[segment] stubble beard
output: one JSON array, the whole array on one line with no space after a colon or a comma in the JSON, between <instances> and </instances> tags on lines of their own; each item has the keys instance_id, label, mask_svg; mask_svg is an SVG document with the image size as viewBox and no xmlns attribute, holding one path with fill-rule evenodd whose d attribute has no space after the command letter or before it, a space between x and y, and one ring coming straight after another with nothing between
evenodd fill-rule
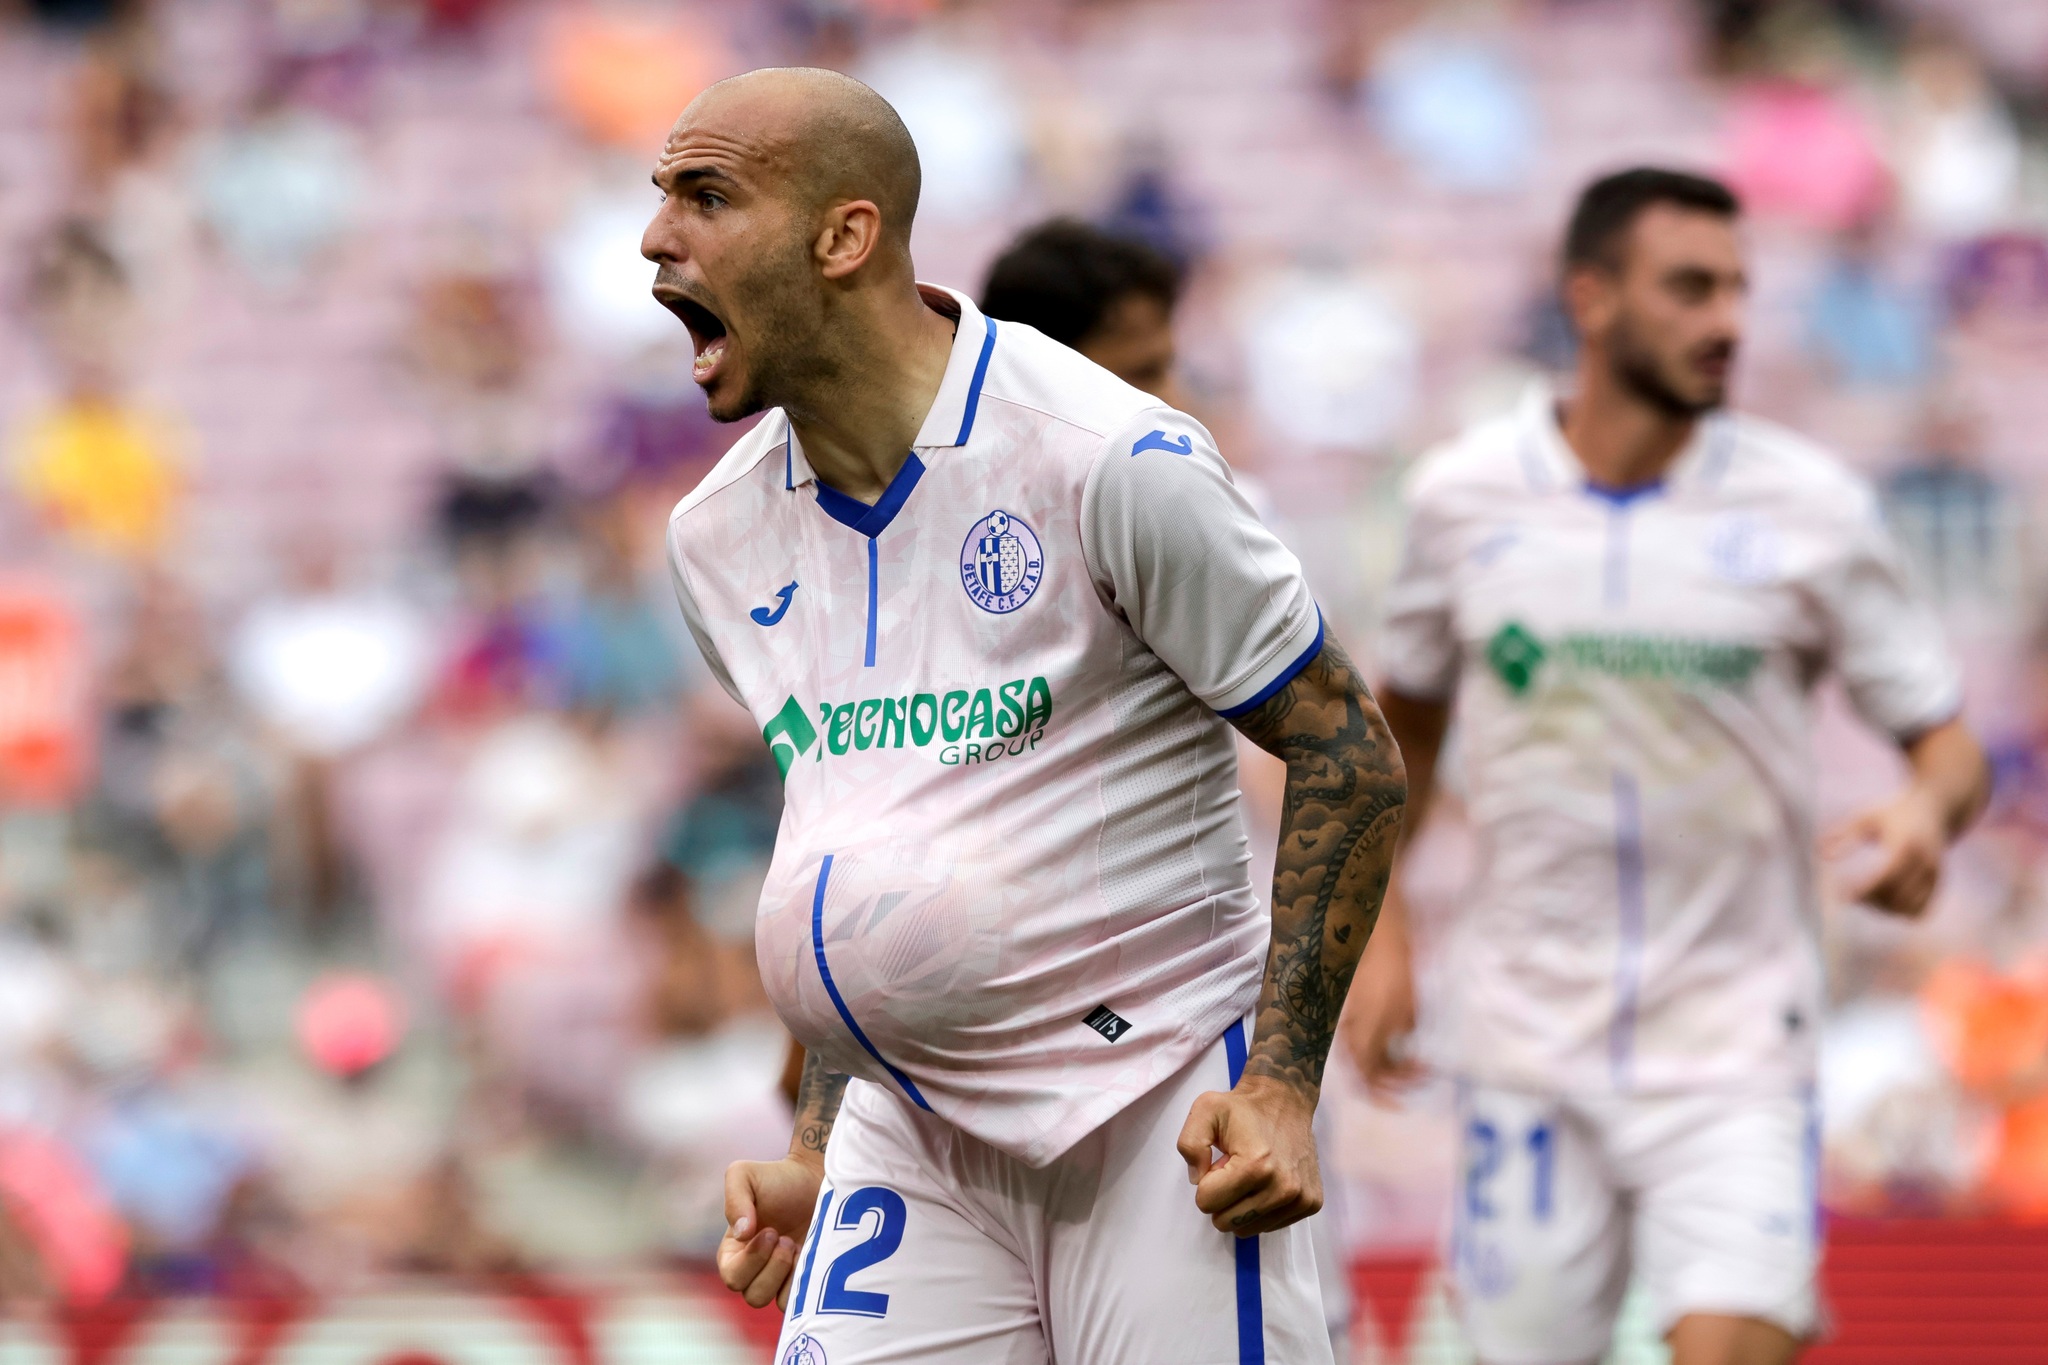
<instances>
[{"instance_id":1,"label":"stubble beard","mask_svg":"<svg viewBox=\"0 0 2048 1365\"><path fill-rule=\"evenodd\" d=\"M1696 399L1683 393L1666 377L1654 351L1640 341L1634 329L1624 321L1616 323L1609 341L1610 364L1616 378L1626 390L1667 417L1683 420L1695 419L1722 406L1726 398L1726 385L1716 385L1711 395Z\"/></svg>"},{"instance_id":2,"label":"stubble beard","mask_svg":"<svg viewBox=\"0 0 2048 1365\"><path fill-rule=\"evenodd\" d=\"M800 409L805 396L833 371L823 354L824 319L820 300L810 278L807 243L793 235L739 280L733 292L751 303L750 345L746 355L746 383L730 401L709 403L709 416L721 423L738 422L774 407Z\"/></svg>"}]
</instances>

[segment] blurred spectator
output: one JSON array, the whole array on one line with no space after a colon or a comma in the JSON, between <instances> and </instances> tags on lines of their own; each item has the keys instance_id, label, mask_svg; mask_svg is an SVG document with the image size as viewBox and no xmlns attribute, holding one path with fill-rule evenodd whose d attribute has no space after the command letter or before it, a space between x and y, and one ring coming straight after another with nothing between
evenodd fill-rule
<instances>
[{"instance_id":1,"label":"blurred spectator","mask_svg":"<svg viewBox=\"0 0 2048 1365\"><path fill-rule=\"evenodd\" d=\"M1185 273L1205 250L1207 229L1201 207L1182 191L1171 173L1167 149L1150 139L1135 143L1127 149L1119 179L1112 192L1101 222L1105 230L1153 248L1178 270Z\"/></svg>"},{"instance_id":2,"label":"blurred spectator","mask_svg":"<svg viewBox=\"0 0 2048 1365\"><path fill-rule=\"evenodd\" d=\"M1726 159L1728 177L1749 209L1763 216L1784 216L1835 232L1852 228L1883 208L1889 193L1889 179L1867 120L1845 99L1827 87L1786 81L1756 83L1738 92L1729 111Z\"/></svg>"},{"instance_id":3,"label":"blurred spectator","mask_svg":"<svg viewBox=\"0 0 2048 1365\"><path fill-rule=\"evenodd\" d=\"M1925 586L1946 606L2011 605L2019 592L2021 508L2009 487L1983 467L1980 454L1981 426L1968 408L1954 400L1932 402L1920 421L1914 457L1887 477L1881 489L1887 518Z\"/></svg>"},{"instance_id":4,"label":"blurred spectator","mask_svg":"<svg viewBox=\"0 0 2048 1365\"><path fill-rule=\"evenodd\" d=\"M1262 425L1279 438L1278 451L1306 448L1361 452L1378 448L1400 430L1414 401L1421 347L1412 322L1373 284L1350 273L1296 269L1257 282L1242 325L1242 346L1252 404Z\"/></svg>"},{"instance_id":5,"label":"blurred spectator","mask_svg":"<svg viewBox=\"0 0 2048 1365\"><path fill-rule=\"evenodd\" d=\"M73 134L78 186L83 202L100 205L119 172L154 159L176 130L176 104L155 68L147 29L139 25L126 25L94 35L86 44L74 87Z\"/></svg>"},{"instance_id":6,"label":"blurred spectator","mask_svg":"<svg viewBox=\"0 0 2048 1365\"><path fill-rule=\"evenodd\" d=\"M1924 32L1908 45L1903 58L1898 161L1905 208L1914 224L1939 238L1963 238L2005 226L2019 182L2023 150L2015 123L1976 57L1963 45L1937 33Z\"/></svg>"},{"instance_id":7,"label":"blurred spectator","mask_svg":"<svg viewBox=\"0 0 2048 1365\"><path fill-rule=\"evenodd\" d=\"M1856 386L1899 386L1923 379L1932 365L1933 319L1927 303L1892 276L1884 259L1882 232L1873 219L1843 233L1807 306L1808 343L1843 383Z\"/></svg>"},{"instance_id":8,"label":"blurred spectator","mask_svg":"<svg viewBox=\"0 0 2048 1365\"><path fill-rule=\"evenodd\" d=\"M641 186L629 192L622 187L588 191L574 202L547 250L549 301L554 318L568 340L599 355L624 358L673 339L678 323L650 294L655 268L638 253L649 212L646 188Z\"/></svg>"},{"instance_id":9,"label":"blurred spectator","mask_svg":"<svg viewBox=\"0 0 2048 1365\"><path fill-rule=\"evenodd\" d=\"M196 186L210 226L227 253L258 284L277 291L298 284L322 254L335 246L354 224L365 188L364 169L353 138L340 124L316 110L293 101L287 88L277 85L258 94L241 124L209 137L196 151Z\"/></svg>"},{"instance_id":10,"label":"blurred spectator","mask_svg":"<svg viewBox=\"0 0 2048 1365\"><path fill-rule=\"evenodd\" d=\"M978 219L1001 211L1022 191L1028 166L1027 130L1023 109L1001 64L934 29L869 53L854 74L890 100L917 144L923 174L917 222L947 223Z\"/></svg>"},{"instance_id":11,"label":"blurred spectator","mask_svg":"<svg viewBox=\"0 0 2048 1365\"><path fill-rule=\"evenodd\" d=\"M27 301L61 388L55 403L33 417L15 434L12 479L21 496L52 528L93 549L128 557L147 556L170 534L180 482L174 450L179 442L169 421L130 403L124 393L128 357L124 343L132 302L124 270L91 227L75 222L63 225L43 243L31 272Z\"/></svg>"},{"instance_id":12,"label":"blurred spectator","mask_svg":"<svg viewBox=\"0 0 2048 1365\"><path fill-rule=\"evenodd\" d=\"M230 671L237 688L263 720L298 753L323 758L337 757L378 737L408 713L424 692L431 660L425 626L414 611L392 596L351 589L340 583L332 551L316 543L296 547L289 591L255 605L244 615L229 650Z\"/></svg>"},{"instance_id":13,"label":"blurred spectator","mask_svg":"<svg viewBox=\"0 0 2048 1365\"><path fill-rule=\"evenodd\" d=\"M675 329L683 340L671 336L629 360L616 387L600 399L598 432L577 473L579 486L595 494L612 494L626 488L674 494L654 499L664 505L652 510L659 520L724 451L730 434L711 421L702 397L691 380L687 334Z\"/></svg>"},{"instance_id":14,"label":"blurred spectator","mask_svg":"<svg viewBox=\"0 0 2048 1365\"><path fill-rule=\"evenodd\" d=\"M1949 258L1944 285L1947 306L1959 329L1995 345L2033 347L2048 341L2048 240L2032 232L2008 232L1982 237L1955 250Z\"/></svg>"},{"instance_id":15,"label":"blurred spectator","mask_svg":"<svg viewBox=\"0 0 2048 1365\"><path fill-rule=\"evenodd\" d=\"M87 712L88 662L83 627L73 607L48 583L0 581L0 675L17 681L0 691L0 813L11 807L58 809L76 798L87 777L92 748ZM7 902L6 892L23 890L28 882L26 869L17 867L15 858L0 856L0 906Z\"/></svg>"},{"instance_id":16,"label":"blurred spectator","mask_svg":"<svg viewBox=\"0 0 2048 1365\"><path fill-rule=\"evenodd\" d=\"M1993 1209L2027 1221L2048 1222L2048 971L2038 959L2010 973L1995 972L1978 963L1958 959L1944 964L1929 978L1922 996L1929 1023L1942 1055L1960 1083L2001 1110L1982 1172L1982 1193Z\"/></svg>"},{"instance_id":17,"label":"blurred spectator","mask_svg":"<svg viewBox=\"0 0 2048 1365\"><path fill-rule=\"evenodd\" d=\"M647 155L658 148L678 114L700 90L732 71L732 60L713 31L687 14L651 9L585 7L561 11L546 33L542 58L554 98L575 125L589 138Z\"/></svg>"},{"instance_id":18,"label":"blurred spectator","mask_svg":"<svg viewBox=\"0 0 2048 1365\"><path fill-rule=\"evenodd\" d=\"M1373 60L1367 89L1374 120L1383 140L1428 182L1462 192L1499 192L1521 185L1533 169L1541 120L1526 75L1509 47L1493 35L1432 20L1386 41Z\"/></svg>"}]
</instances>

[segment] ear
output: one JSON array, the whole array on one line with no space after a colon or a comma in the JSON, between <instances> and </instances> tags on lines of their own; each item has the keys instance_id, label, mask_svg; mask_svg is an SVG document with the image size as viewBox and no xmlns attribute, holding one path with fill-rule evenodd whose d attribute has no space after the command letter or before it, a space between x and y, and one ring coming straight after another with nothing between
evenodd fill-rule
<instances>
[{"instance_id":1,"label":"ear","mask_svg":"<svg viewBox=\"0 0 2048 1365\"><path fill-rule=\"evenodd\" d=\"M879 246L882 224L880 211L872 201L856 200L834 205L827 210L814 242L814 256L824 277L829 280L843 279L858 271L875 253Z\"/></svg>"},{"instance_id":2,"label":"ear","mask_svg":"<svg viewBox=\"0 0 2048 1365\"><path fill-rule=\"evenodd\" d=\"M1595 266L1583 265L1568 270L1562 285L1562 302L1576 332L1582 339L1600 334L1609 326L1619 301L1618 281L1610 271Z\"/></svg>"}]
</instances>

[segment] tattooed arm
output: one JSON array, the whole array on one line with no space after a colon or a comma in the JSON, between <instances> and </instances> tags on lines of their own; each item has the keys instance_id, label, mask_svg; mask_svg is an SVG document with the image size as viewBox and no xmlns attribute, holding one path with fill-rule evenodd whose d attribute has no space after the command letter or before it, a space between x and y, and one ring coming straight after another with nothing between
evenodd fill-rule
<instances>
[{"instance_id":1,"label":"tattooed arm","mask_svg":"<svg viewBox=\"0 0 2048 1365\"><path fill-rule=\"evenodd\" d=\"M830 1071L814 1056L806 1056L798 1083L795 1104L795 1118L790 1151L790 1156L822 1163L823 1155L849 1080L849 1076Z\"/></svg>"},{"instance_id":2,"label":"tattooed arm","mask_svg":"<svg viewBox=\"0 0 2048 1365\"><path fill-rule=\"evenodd\" d=\"M1281 1227L1314 1213L1323 1201L1310 1124L1344 998L1386 892L1406 795L1404 766L1371 693L1336 642L1328 640L1316 658L1267 702L1235 723L1247 737L1288 765L1273 894L1271 946L1243 1077L1233 1092L1200 1097L1178 1144L1197 1186L1196 1202L1220 1229L1247 1236ZM1212 1146L1225 1155L1212 1162Z\"/></svg>"},{"instance_id":3,"label":"tattooed arm","mask_svg":"<svg viewBox=\"0 0 2048 1365\"><path fill-rule=\"evenodd\" d=\"M727 1170L725 1196L728 1230L718 1247L717 1262L723 1282L752 1306L786 1305L791 1273L809 1225L823 1180L824 1152L850 1078L829 1069L814 1055L806 1057L797 1085L795 1121L788 1155L777 1162L734 1162Z\"/></svg>"}]
</instances>

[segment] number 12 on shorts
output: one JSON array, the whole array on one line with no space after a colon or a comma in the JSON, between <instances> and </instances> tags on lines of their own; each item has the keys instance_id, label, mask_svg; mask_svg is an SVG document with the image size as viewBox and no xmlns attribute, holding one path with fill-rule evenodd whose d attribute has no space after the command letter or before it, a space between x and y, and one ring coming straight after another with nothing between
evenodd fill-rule
<instances>
[{"instance_id":1,"label":"number 12 on shorts","mask_svg":"<svg viewBox=\"0 0 2048 1365\"><path fill-rule=\"evenodd\" d=\"M1484 1220L1497 1216L1490 1188L1508 1154L1499 1129L1487 1119L1476 1118L1467 1123L1465 1134L1466 1157L1464 1175L1465 1210L1472 1220ZM1555 1164L1555 1132L1547 1122L1539 1122L1528 1129L1522 1141L1531 1162L1530 1199L1532 1217L1545 1222L1551 1215Z\"/></svg>"},{"instance_id":2,"label":"number 12 on shorts","mask_svg":"<svg viewBox=\"0 0 2048 1365\"><path fill-rule=\"evenodd\" d=\"M907 1207L901 1195L883 1186L858 1188L841 1201L831 1225L841 1230L856 1230L867 1222L870 1214L877 1215L873 1231L860 1242L841 1251L827 1266L815 1310L818 1314L841 1314L881 1318L888 1314L889 1294L855 1289L848 1283L852 1276L892 1257L900 1248L907 1219ZM793 1319L804 1313L813 1270L833 1203L834 1191L823 1190L804 1253L796 1292L790 1303L789 1316Z\"/></svg>"}]
</instances>

